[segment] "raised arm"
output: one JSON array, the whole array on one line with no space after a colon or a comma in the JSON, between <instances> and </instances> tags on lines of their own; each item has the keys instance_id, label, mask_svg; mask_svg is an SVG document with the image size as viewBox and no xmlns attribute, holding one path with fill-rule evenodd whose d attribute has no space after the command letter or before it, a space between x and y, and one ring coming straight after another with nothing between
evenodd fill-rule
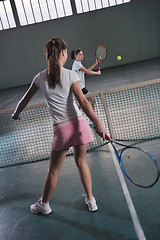
<instances>
[{"instance_id":1,"label":"raised arm","mask_svg":"<svg viewBox=\"0 0 160 240\"><path fill-rule=\"evenodd\" d=\"M88 68L88 70L92 70L94 67L98 65L98 60L96 58L96 61L93 65Z\"/></svg>"},{"instance_id":2,"label":"raised arm","mask_svg":"<svg viewBox=\"0 0 160 240\"><path fill-rule=\"evenodd\" d=\"M88 69L87 70L84 66L80 68L80 70L88 75L100 75L101 73L101 71L93 71Z\"/></svg>"},{"instance_id":3,"label":"raised arm","mask_svg":"<svg viewBox=\"0 0 160 240\"><path fill-rule=\"evenodd\" d=\"M35 94L38 90L38 87L34 84L36 83L32 83L31 85L25 94L18 103L14 112L12 115L12 118L15 120L19 119L20 121L20 117L19 115L22 110L23 112L23 110L27 105L31 99Z\"/></svg>"},{"instance_id":4,"label":"raised arm","mask_svg":"<svg viewBox=\"0 0 160 240\"><path fill-rule=\"evenodd\" d=\"M90 119L94 124L95 125L95 129L97 133L98 134L105 139L105 132L106 132L104 127L99 119L96 115L87 99L85 97L80 88L80 82L78 81L72 84L72 90L74 94L80 105L80 106L85 113Z\"/></svg>"}]
</instances>

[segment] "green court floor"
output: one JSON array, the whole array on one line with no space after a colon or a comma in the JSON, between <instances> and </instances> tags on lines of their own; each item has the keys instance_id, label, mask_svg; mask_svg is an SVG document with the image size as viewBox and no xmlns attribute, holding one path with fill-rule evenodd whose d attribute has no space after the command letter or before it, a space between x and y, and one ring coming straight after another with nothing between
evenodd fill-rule
<instances>
[{"instance_id":1,"label":"green court floor","mask_svg":"<svg viewBox=\"0 0 160 240\"><path fill-rule=\"evenodd\" d=\"M41 195L44 181L48 166L48 161L45 161L18 166L0 169L0 217L0 224L1 228L0 235L0 240L52 240L50 239L59 240L98 240L102 239L107 240L136 240L138 239L129 209L115 167L109 147L105 146L105 151L94 151L87 154L87 160L91 171L93 183L93 192L98 204L99 209L96 213L89 212L81 195L84 191L80 181L77 169L72 156L66 158L61 172L60 173L57 187L51 199L50 204L53 210L52 214L45 216L32 214L29 209L30 205L38 199ZM159 232L160 222L159 218L160 212L159 202L160 196L160 184L159 182L153 187L149 189L142 189L134 185L125 179L134 206L143 232L146 239L159 240ZM158 151L160 140L155 141L147 142L144 147L153 146L150 150L154 155L160 164L160 154Z\"/></svg>"}]
</instances>

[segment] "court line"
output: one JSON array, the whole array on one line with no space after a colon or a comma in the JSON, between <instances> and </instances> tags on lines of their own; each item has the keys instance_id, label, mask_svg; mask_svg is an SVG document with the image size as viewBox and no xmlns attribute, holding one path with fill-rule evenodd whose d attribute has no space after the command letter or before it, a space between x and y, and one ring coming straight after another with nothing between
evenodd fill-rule
<instances>
[{"instance_id":1,"label":"court line","mask_svg":"<svg viewBox=\"0 0 160 240\"><path fill-rule=\"evenodd\" d=\"M3 106L11 101L17 97L19 95L17 95L4 102L0 104L0 106Z\"/></svg>"},{"instance_id":2,"label":"court line","mask_svg":"<svg viewBox=\"0 0 160 240\"><path fill-rule=\"evenodd\" d=\"M130 212L133 223L138 239L139 240L146 240L146 238L145 236L142 228L137 214L132 200L128 189L126 183L124 179L124 177L119 164L118 161L117 157L111 145L109 143L109 146L113 159L114 164L117 172L117 174L119 178L122 189L127 203L129 211Z\"/></svg>"}]
</instances>

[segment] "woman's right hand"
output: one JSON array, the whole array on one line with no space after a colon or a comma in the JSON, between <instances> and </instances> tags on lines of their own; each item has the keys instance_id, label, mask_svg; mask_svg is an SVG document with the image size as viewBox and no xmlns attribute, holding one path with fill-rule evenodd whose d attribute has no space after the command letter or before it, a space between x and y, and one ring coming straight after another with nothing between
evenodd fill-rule
<instances>
[{"instance_id":1,"label":"woman's right hand","mask_svg":"<svg viewBox=\"0 0 160 240\"><path fill-rule=\"evenodd\" d=\"M105 139L105 137L106 131L102 123L97 123L99 124L95 124L95 128L96 132L99 136L103 138L104 141Z\"/></svg>"},{"instance_id":2,"label":"woman's right hand","mask_svg":"<svg viewBox=\"0 0 160 240\"><path fill-rule=\"evenodd\" d=\"M101 70L97 71L97 75L101 75L101 71L99 71Z\"/></svg>"}]
</instances>

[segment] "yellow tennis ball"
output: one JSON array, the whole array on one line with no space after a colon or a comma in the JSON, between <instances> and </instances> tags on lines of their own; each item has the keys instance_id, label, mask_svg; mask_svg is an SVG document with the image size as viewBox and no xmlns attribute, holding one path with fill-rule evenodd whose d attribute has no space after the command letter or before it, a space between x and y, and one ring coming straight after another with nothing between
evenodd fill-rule
<instances>
[{"instance_id":1,"label":"yellow tennis ball","mask_svg":"<svg viewBox=\"0 0 160 240\"><path fill-rule=\"evenodd\" d=\"M121 60L121 56L117 56L117 60Z\"/></svg>"}]
</instances>

